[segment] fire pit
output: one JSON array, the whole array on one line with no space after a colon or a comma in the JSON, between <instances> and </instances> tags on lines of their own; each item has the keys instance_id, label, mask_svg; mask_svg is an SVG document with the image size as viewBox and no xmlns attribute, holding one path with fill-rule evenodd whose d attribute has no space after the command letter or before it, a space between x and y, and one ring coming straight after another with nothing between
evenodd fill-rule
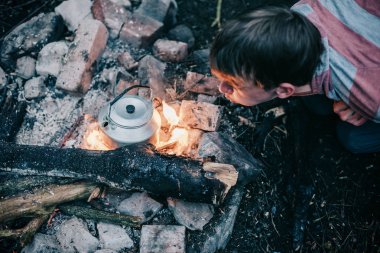
<instances>
[{"instance_id":1,"label":"fire pit","mask_svg":"<svg viewBox=\"0 0 380 253\"><path fill-rule=\"evenodd\" d=\"M131 7L111 0L79 1L69 0L62 3L53 12L36 16L9 34L4 40L1 50L1 61L10 68L5 70L7 78L0 88L7 92L9 107L27 103L26 114L19 130L13 143L0 142L3 152L0 161L2 171L26 175L33 178L42 175L44 183L51 177L61 178L48 186L51 197L38 189L31 195L6 200L0 209L0 219L10 226L15 219L26 216L35 218L19 233L10 233L10 238L17 238L18 246L34 249L48 241L51 248L59 251L109 249L120 251L128 248L135 252L162 252L174 250L178 252L213 252L226 246L242 196L242 179L255 179L262 166L239 143L217 132L223 113L223 107L214 103L218 95L217 80L206 73L188 72L171 74L167 71L181 65L181 71L187 68L189 45L193 38L179 35L192 30L185 26L175 27L176 1L146 1ZM92 207L85 205L63 204L75 199L87 198ZM164 31L174 27L171 40L164 39ZM17 210L18 200L30 209L26 212ZM23 110L16 110L14 116L21 120ZM24 43L19 49L14 46L16 40ZM86 228L91 224L97 228L97 233ZM115 238L107 238L107 231L113 231ZM16 83L24 84L21 91L16 87ZM206 60L194 60L193 65ZM42 227L31 242L30 238ZM86 224L83 218L94 221ZM119 225L128 225L128 230L124 229ZM44 215L36 217L43 210ZM72 179L86 180L77 182ZM37 35L31 38L31 32ZM38 205L32 204L38 199Z\"/></svg>"}]
</instances>

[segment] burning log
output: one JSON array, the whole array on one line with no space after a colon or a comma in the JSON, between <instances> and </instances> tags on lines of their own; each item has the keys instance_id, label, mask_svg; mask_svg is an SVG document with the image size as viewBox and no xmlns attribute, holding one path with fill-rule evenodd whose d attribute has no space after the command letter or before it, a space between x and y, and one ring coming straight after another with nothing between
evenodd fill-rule
<instances>
[{"instance_id":1,"label":"burning log","mask_svg":"<svg viewBox=\"0 0 380 253\"><path fill-rule=\"evenodd\" d=\"M135 189L144 190L150 193L167 197L181 198L191 201L198 201L216 204L221 203L231 186L235 185L237 178L237 172L233 167L222 165L205 166L200 162L179 157L167 156L157 153L147 146L121 148L110 151L93 151L78 149L62 149L53 147L20 145L0 141L0 150L2 150L0 158L0 170L27 175L46 175L60 177L71 177L99 182L122 189ZM212 167L212 171L208 172L209 167ZM231 177L236 179L231 181Z\"/></svg>"}]
</instances>

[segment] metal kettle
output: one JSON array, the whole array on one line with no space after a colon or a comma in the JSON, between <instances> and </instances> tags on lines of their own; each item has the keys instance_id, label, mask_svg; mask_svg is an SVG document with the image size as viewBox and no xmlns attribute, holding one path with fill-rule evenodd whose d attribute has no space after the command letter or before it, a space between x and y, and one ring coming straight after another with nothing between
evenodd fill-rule
<instances>
[{"instance_id":1,"label":"metal kettle","mask_svg":"<svg viewBox=\"0 0 380 253\"><path fill-rule=\"evenodd\" d=\"M148 88L150 87L139 85L135 85L126 89L100 110L98 117L99 125L103 132L120 146L128 145L145 142L152 138L161 125L161 121L159 113L153 108L152 99L149 100L137 95L126 95L127 92L135 88Z\"/></svg>"}]
</instances>

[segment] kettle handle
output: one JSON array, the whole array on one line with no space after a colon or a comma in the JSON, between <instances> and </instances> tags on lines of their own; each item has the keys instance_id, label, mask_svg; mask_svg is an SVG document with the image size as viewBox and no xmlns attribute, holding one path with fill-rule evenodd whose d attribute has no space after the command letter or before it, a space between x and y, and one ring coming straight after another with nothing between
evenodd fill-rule
<instances>
[{"instance_id":1,"label":"kettle handle","mask_svg":"<svg viewBox=\"0 0 380 253\"><path fill-rule=\"evenodd\" d=\"M135 88L147 88L151 89L150 88L149 86L141 85L134 85L130 87L129 87L124 90L110 102L110 106L111 106L124 96L126 93Z\"/></svg>"},{"instance_id":2,"label":"kettle handle","mask_svg":"<svg viewBox=\"0 0 380 253\"><path fill-rule=\"evenodd\" d=\"M150 88L149 86L141 85L132 85L134 86L129 87L124 90L117 96L111 101L109 105L108 116L110 116L111 110L112 105L115 103L125 95L126 93L135 88L147 88L151 89Z\"/></svg>"}]
</instances>

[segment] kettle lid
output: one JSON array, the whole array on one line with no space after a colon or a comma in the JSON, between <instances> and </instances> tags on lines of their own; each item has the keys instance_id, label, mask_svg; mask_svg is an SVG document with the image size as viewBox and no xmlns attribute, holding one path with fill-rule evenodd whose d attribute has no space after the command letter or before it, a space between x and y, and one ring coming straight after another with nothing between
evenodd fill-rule
<instances>
[{"instance_id":1,"label":"kettle lid","mask_svg":"<svg viewBox=\"0 0 380 253\"><path fill-rule=\"evenodd\" d=\"M130 95L126 95L115 103L111 105L110 112L109 116L112 121L119 126L125 128L136 128L143 125L147 123L151 120L153 114L153 110L152 103L148 100L142 98L138 96Z\"/></svg>"}]
</instances>

